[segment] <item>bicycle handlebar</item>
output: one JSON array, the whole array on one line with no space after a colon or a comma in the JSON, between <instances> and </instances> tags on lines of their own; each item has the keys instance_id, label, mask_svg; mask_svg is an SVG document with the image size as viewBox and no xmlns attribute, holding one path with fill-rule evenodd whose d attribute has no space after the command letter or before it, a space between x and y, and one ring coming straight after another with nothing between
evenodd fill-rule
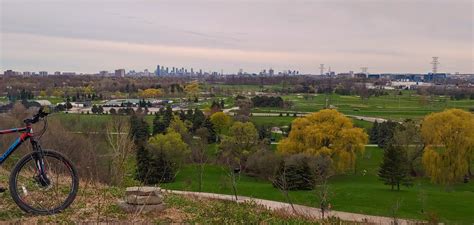
<instances>
[{"instance_id":1,"label":"bicycle handlebar","mask_svg":"<svg viewBox=\"0 0 474 225\"><path fill-rule=\"evenodd\" d=\"M39 120L40 119L46 117L49 113L44 112L43 109L44 108L40 108L37 114L36 114L31 118L25 119L24 122L26 124L34 124L38 122Z\"/></svg>"}]
</instances>

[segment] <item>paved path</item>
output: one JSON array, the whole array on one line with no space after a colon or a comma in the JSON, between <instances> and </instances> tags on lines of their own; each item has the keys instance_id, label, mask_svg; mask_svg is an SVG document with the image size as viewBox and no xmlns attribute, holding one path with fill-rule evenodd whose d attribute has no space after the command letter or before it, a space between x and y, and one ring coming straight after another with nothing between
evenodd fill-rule
<instances>
[{"instance_id":1,"label":"paved path","mask_svg":"<svg viewBox=\"0 0 474 225\"><path fill-rule=\"evenodd\" d=\"M334 211L331 210L330 212L326 212L324 216L334 216L346 221L369 223L388 225L394 224L394 219L389 217L375 216L353 213ZM289 213L293 213L290 204L281 202L273 201L242 196L238 196L238 202L246 202L251 201L263 206L271 210L277 211L283 210ZM215 199L231 201L235 201L235 197L232 195L198 192L194 192L171 190L162 190L166 192L177 194L194 196ZM311 218L321 218L321 214L320 209L317 208L294 204L294 207L297 214L303 215L307 216ZM416 221L412 220L402 219L398 219L397 221L399 225L415 224Z\"/></svg>"}]
</instances>

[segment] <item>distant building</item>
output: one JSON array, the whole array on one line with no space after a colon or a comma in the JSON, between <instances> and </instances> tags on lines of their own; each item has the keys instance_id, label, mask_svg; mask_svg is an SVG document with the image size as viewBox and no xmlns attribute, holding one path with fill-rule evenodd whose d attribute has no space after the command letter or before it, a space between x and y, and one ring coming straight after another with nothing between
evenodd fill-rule
<instances>
[{"instance_id":1,"label":"distant building","mask_svg":"<svg viewBox=\"0 0 474 225\"><path fill-rule=\"evenodd\" d=\"M271 67L268 72L269 76L273 76L274 75L274 71Z\"/></svg>"},{"instance_id":2,"label":"distant building","mask_svg":"<svg viewBox=\"0 0 474 225\"><path fill-rule=\"evenodd\" d=\"M115 76L118 77L125 77L125 69L119 69L115 70Z\"/></svg>"},{"instance_id":3,"label":"distant building","mask_svg":"<svg viewBox=\"0 0 474 225\"><path fill-rule=\"evenodd\" d=\"M47 76L48 74L48 72L46 71L39 71L39 75L42 76Z\"/></svg>"},{"instance_id":4,"label":"distant building","mask_svg":"<svg viewBox=\"0 0 474 225\"><path fill-rule=\"evenodd\" d=\"M99 74L101 76L107 76L108 75L108 71L100 71Z\"/></svg>"},{"instance_id":5,"label":"distant building","mask_svg":"<svg viewBox=\"0 0 474 225\"><path fill-rule=\"evenodd\" d=\"M356 78L367 78L367 75L369 74L365 73L355 73L354 76Z\"/></svg>"},{"instance_id":6,"label":"distant building","mask_svg":"<svg viewBox=\"0 0 474 225\"><path fill-rule=\"evenodd\" d=\"M26 76L30 76L32 73L28 71L26 71L22 73L24 74L22 75Z\"/></svg>"},{"instance_id":7,"label":"distant building","mask_svg":"<svg viewBox=\"0 0 474 225\"><path fill-rule=\"evenodd\" d=\"M13 76L17 73L15 71L11 70L7 70L5 71L4 72L4 76Z\"/></svg>"},{"instance_id":8,"label":"distant building","mask_svg":"<svg viewBox=\"0 0 474 225\"><path fill-rule=\"evenodd\" d=\"M426 82L435 81L445 80L447 78L447 74L445 73L429 73L423 76L423 80Z\"/></svg>"},{"instance_id":9,"label":"distant building","mask_svg":"<svg viewBox=\"0 0 474 225\"><path fill-rule=\"evenodd\" d=\"M60 71L56 71L55 73L54 71L54 75L61 75L61 72Z\"/></svg>"},{"instance_id":10,"label":"distant building","mask_svg":"<svg viewBox=\"0 0 474 225\"><path fill-rule=\"evenodd\" d=\"M71 76L76 75L76 73L74 72L63 72L62 75Z\"/></svg>"},{"instance_id":11,"label":"distant building","mask_svg":"<svg viewBox=\"0 0 474 225\"><path fill-rule=\"evenodd\" d=\"M143 76L150 76L150 71L149 73L148 69L145 69L143 73Z\"/></svg>"},{"instance_id":12,"label":"distant building","mask_svg":"<svg viewBox=\"0 0 474 225\"><path fill-rule=\"evenodd\" d=\"M161 69L160 65L157 65L155 73L156 76L160 76L161 74Z\"/></svg>"}]
</instances>

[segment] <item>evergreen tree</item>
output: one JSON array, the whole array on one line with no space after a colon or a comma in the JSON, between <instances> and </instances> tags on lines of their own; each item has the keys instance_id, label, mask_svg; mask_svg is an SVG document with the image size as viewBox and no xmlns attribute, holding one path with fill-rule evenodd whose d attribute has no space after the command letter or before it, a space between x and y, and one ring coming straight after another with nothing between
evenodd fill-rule
<instances>
[{"instance_id":1,"label":"evergreen tree","mask_svg":"<svg viewBox=\"0 0 474 225\"><path fill-rule=\"evenodd\" d=\"M370 141L375 144L378 144L379 147L384 148L384 146L392 141L395 130L399 125L397 122L389 121L385 121L387 122L378 123L374 123L374 125L370 133Z\"/></svg>"},{"instance_id":2,"label":"evergreen tree","mask_svg":"<svg viewBox=\"0 0 474 225\"><path fill-rule=\"evenodd\" d=\"M222 99L220 103L220 108L223 109L224 109L225 105L225 101Z\"/></svg>"},{"instance_id":3,"label":"evergreen tree","mask_svg":"<svg viewBox=\"0 0 474 225\"><path fill-rule=\"evenodd\" d=\"M202 127L203 124L205 120L206 119L204 114L200 109L196 108L195 107L192 123L192 131L195 131L201 127Z\"/></svg>"},{"instance_id":4,"label":"evergreen tree","mask_svg":"<svg viewBox=\"0 0 474 225\"><path fill-rule=\"evenodd\" d=\"M216 132L212 123L209 118L207 118L204 120L203 127L207 129L208 133L208 143L214 143L216 140Z\"/></svg>"},{"instance_id":5,"label":"evergreen tree","mask_svg":"<svg viewBox=\"0 0 474 225\"><path fill-rule=\"evenodd\" d=\"M310 190L314 188L315 184L315 177L309 165L309 157L302 154L296 154L285 160L280 164L276 174L276 178L273 184L276 188L291 190ZM284 184L284 186L281 185Z\"/></svg>"},{"instance_id":6,"label":"evergreen tree","mask_svg":"<svg viewBox=\"0 0 474 225\"><path fill-rule=\"evenodd\" d=\"M134 114L130 118L130 137L134 142L137 147L136 156L137 165L136 178L142 182L147 183L148 172L150 164L150 160L148 152L146 148L146 144L148 139L149 134L148 133L149 127L143 117L140 117Z\"/></svg>"},{"instance_id":7,"label":"evergreen tree","mask_svg":"<svg viewBox=\"0 0 474 225\"><path fill-rule=\"evenodd\" d=\"M370 143L377 143L378 139L379 139L378 135L379 129L379 123L376 121L375 121L370 131L369 137L370 141Z\"/></svg>"},{"instance_id":8,"label":"evergreen tree","mask_svg":"<svg viewBox=\"0 0 474 225\"><path fill-rule=\"evenodd\" d=\"M102 106L100 106L102 105L98 106L97 111L98 114L103 114L104 112L104 110Z\"/></svg>"},{"instance_id":9,"label":"evergreen tree","mask_svg":"<svg viewBox=\"0 0 474 225\"><path fill-rule=\"evenodd\" d=\"M400 189L400 184L407 186L407 187L412 185L412 182L409 176L409 169L406 163L406 156L400 148L392 144L388 144L384 151L383 161L380 167L378 175L380 179L384 182L385 185L391 185L391 189L394 190L395 185L399 191Z\"/></svg>"},{"instance_id":10,"label":"evergreen tree","mask_svg":"<svg viewBox=\"0 0 474 225\"><path fill-rule=\"evenodd\" d=\"M96 105L94 104L91 109L91 111L93 114L97 114L98 113L98 109Z\"/></svg>"},{"instance_id":11,"label":"evergreen tree","mask_svg":"<svg viewBox=\"0 0 474 225\"><path fill-rule=\"evenodd\" d=\"M179 116L180 118L180 120L185 121L186 119L186 114L184 110L180 110Z\"/></svg>"},{"instance_id":12,"label":"evergreen tree","mask_svg":"<svg viewBox=\"0 0 474 225\"><path fill-rule=\"evenodd\" d=\"M70 101L70 99L68 96L66 100L66 105L65 106L67 110L71 109L73 107Z\"/></svg>"},{"instance_id":13,"label":"evergreen tree","mask_svg":"<svg viewBox=\"0 0 474 225\"><path fill-rule=\"evenodd\" d=\"M156 113L154 118L153 121L153 135L160 134L164 133L166 131L166 127L162 120L161 121L160 114Z\"/></svg>"},{"instance_id":14,"label":"evergreen tree","mask_svg":"<svg viewBox=\"0 0 474 225\"><path fill-rule=\"evenodd\" d=\"M171 105L167 105L165 110L164 113L163 118L163 122L166 128L170 126L169 125L173 117L173 113L172 110Z\"/></svg>"},{"instance_id":15,"label":"evergreen tree","mask_svg":"<svg viewBox=\"0 0 474 225\"><path fill-rule=\"evenodd\" d=\"M193 121L194 113L192 109L188 109L186 115L186 120L190 121L191 122Z\"/></svg>"}]
</instances>

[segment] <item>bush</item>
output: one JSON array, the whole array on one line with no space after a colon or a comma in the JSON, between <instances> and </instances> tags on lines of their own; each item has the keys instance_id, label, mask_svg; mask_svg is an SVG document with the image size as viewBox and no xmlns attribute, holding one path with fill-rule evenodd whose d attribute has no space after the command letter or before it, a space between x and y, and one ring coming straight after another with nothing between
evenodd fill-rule
<instances>
[{"instance_id":1,"label":"bush","mask_svg":"<svg viewBox=\"0 0 474 225\"><path fill-rule=\"evenodd\" d=\"M285 159L280 162L275 178L273 182L273 186L285 190L310 190L314 188L316 183L318 183L323 179L328 178L332 173L331 169L331 165L332 161L329 157L319 156L313 156L302 153L298 154L292 155Z\"/></svg>"},{"instance_id":2,"label":"bush","mask_svg":"<svg viewBox=\"0 0 474 225\"><path fill-rule=\"evenodd\" d=\"M260 150L249 156L246 165L245 173L251 176L255 176L264 179L270 179L275 176L278 166L282 160L279 156L272 151L264 149Z\"/></svg>"}]
</instances>

